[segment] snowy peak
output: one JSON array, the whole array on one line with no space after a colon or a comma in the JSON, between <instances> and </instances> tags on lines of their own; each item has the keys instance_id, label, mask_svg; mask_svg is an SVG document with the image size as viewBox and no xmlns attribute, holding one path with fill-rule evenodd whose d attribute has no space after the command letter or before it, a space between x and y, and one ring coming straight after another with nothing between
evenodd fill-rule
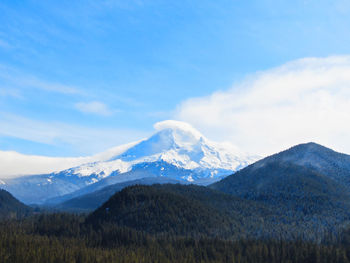
<instances>
[{"instance_id":1,"label":"snowy peak","mask_svg":"<svg viewBox=\"0 0 350 263\"><path fill-rule=\"evenodd\" d=\"M147 139L140 142L140 143L129 149L122 154L113 158L113 160L120 159L123 161L131 161L149 156L163 154L170 151L183 152L191 152L198 151L205 142L206 140L202 134L188 124L182 122L169 120L157 123L154 126L157 131L154 135Z\"/></svg>"},{"instance_id":2,"label":"snowy peak","mask_svg":"<svg viewBox=\"0 0 350 263\"><path fill-rule=\"evenodd\" d=\"M121 174L131 171L136 164L144 163L165 162L181 169L192 170L204 176L214 176L219 178L224 175L227 175L257 160L258 157L243 153L233 146L229 144L223 144L212 142L207 139L198 131L189 124L177 121L169 120L154 124L156 132L151 137L135 143L130 144L126 147L118 147L118 149L124 149L106 161L100 161L83 165L64 171L64 174L73 174L79 176L89 176L94 175L98 178L102 178L107 177L112 174Z\"/></svg>"},{"instance_id":3,"label":"snowy peak","mask_svg":"<svg viewBox=\"0 0 350 263\"><path fill-rule=\"evenodd\" d=\"M221 144L210 141L197 130L187 123L171 120L166 121L159 122L154 125L156 133L150 137L134 145L123 152L115 156L109 160L110 164L114 162L118 161L124 164L129 164L130 169L135 163L164 161L181 168L188 169L222 169L233 172L258 159L241 152L236 148L229 144Z\"/></svg>"}]
</instances>

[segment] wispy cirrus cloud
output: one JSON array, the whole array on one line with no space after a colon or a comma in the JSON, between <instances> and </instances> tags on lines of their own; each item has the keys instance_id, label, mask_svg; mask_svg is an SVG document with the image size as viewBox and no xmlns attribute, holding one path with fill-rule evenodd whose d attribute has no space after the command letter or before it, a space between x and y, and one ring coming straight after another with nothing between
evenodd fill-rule
<instances>
[{"instance_id":1,"label":"wispy cirrus cloud","mask_svg":"<svg viewBox=\"0 0 350 263\"><path fill-rule=\"evenodd\" d=\"M76 103L74 108L86 113L92 113L103 116L109 116L120 111L118 110L109 108L107 104L100 101L101 98L108 98L121 104L136 107L144 106L144 104L138 100L132 97L118 95L113 92L102 90L96 92L93 88L91 89L70 84L66 84L59 81L50 81L25 72L19 69L2 64L0 64L0 96L9 96L19 98L23 98L27 96L22 95L27 92L38 94L35 92L41 92L47 95L55 94L75 98L90 100Z\"/></svg>"},{"instance_id":2,"label":"wispy cirrus cloud","mask_svg":"<svg viewBox=\"0 0 350 263\"><path fill-rule=\"evenodd\" d=\"M75 149L75 152L79 152L83 154L90 154L105 150L105 149L143 138L146 134L143 132L138 130L118 128L109 128L93 127L56 121L42 121L14 114L0 112L0 136L5 136L17 138L25 140L54 146L57 145L61 146L66 145Z\"/></svg>"},{"instance_id":3,"label":"wispy cirrus cloud","mask_svg":"<svg viewBox=\"0 0 350 263\"><path fill-rule=\"evenodd\" d=\"M93 101L89 102L80 102L75 104L75 108L80 111L84 113L93 114L103 116L110 116L117 112L117 110L111 109L104 103L99 101Z\"/></svg>"},{"instance_id":4,"label":"wispy cirrus cloud","mask_svg":"<svg viewBox=\"0 0 350 263\"><path fill-rule=\"evenodd\" d=\"M226 91L216 92L209 96L189 99L180 104L175 115L177 119L187 121L216 140L230 140L242 148L258 154L269 154L302 142L313 141L350 153L350 66L350 56L334 56L323 58L307 58L294 61L273 69L254 74Z\"/></svg>"},{"instance_id":5,"label":"wispy cirrus cloud","mask_svg":"<svg viewBox=\"0 0 350 263\"><path fill-rule=\"evenodd\" d=\"M15 88L3 87L0 86L0 97L7 97L22 98L22 96L19 90Z\"/></svg>"},{"instance_id":6,"label":"wispy cirrus cloud","mask_svg":"<svg viewBox=\"0 0 350 263\"><path fill-rule=\"evenodd\" d=\"M56 82L44 80L33 75L26 73L14 68L4 65L0 65L0 86L3 89L12 89L23 90L34 89L44 91L70 95L75 95L73 94L82 95L86 93L83 90L77 87Z\"/></svg>"}]
</instances>

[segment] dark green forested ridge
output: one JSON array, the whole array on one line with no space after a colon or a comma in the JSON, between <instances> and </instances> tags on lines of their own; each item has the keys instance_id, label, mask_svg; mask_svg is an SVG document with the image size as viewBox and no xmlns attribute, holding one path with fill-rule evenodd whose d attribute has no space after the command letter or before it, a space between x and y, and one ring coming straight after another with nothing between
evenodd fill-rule
<instances>
[{"instance_id":1,"label":"dark green forested ridge","mask_svg":"<svg viewBox=\"0 0 350 263\"><path fill-rule=\"evenodd\" d=\"M165 189L158 185L158 187L150 186L136 186L128 187L113 196L104 204L94 212L87 218L86 222L95 226L109 224L128 227L153 234L161 234L191 236L199 234L214 235L223 234L230 231L230 218L213 207L202 203L193 198L189 198L176 192ZM181 184L174 187L183 188Z\"/></svg>"},{"instance_id":2,"label":"dark green forested ridge","mask_svg":"<svg viewBox=\"0 0 350 263\"><path fill-rule=\"evenodd\" d=\"M29 215L32 211L33 210L29 207L25 205L12 196L10 193L5 190L0 189L0 219L20 218L21 217Z\"/></svg>"},{"instance_id":3,"label":"dark green forested ridge","mask_svg":"<svg viewBox=\"0 0 350 263\"><path fill-rule=\"evenodd\" d=\"M217 237L226 239L279 237L280 231L287 233L286 238L295 238L302 233L308 233L306 226L296 230L295 226L291 227L282 222L284 214L277 214L270 208L254 201L246 200L201 186L194 185L164 184L166 185L136 186L128 187L112 196L104 205L88 216L86 222L96 227L103 226L109 224L128 227L155 235L171 235L196 237L201 236Z\"/></svg>"},{"instance_id":4,"label":"dark green forested ridge","mask_svg":"<svg viewBox=\"0 0 350 263\"><path fill-rule=\"evenodd\" d=\"M340 209L336 211L328 210L331 206L326 202L317 199L307 198L297 206L291 206L286 210L273 204L265 203L258 200L248 200L200 186L192 185L167 185L137 186L128 187L111 197L104 205L88 216L87 223L97 227L109 224L132 228L141 231L156 235L167 234L182 236L205 236L236 240L242 238L278 238L282 236L286 240L295 240L301 238L305 240L320 240L326 232L331 231L335 233L348 223L348 212ZM288 207L290 201L286 201L283 207Z\"/></svg>"},{"instance_id":5,"label":"dark green forested ridge","mask_svg":"<svg viewBox=\"0 0 350 263\"><path fill-rule=\"evenodd\" d=\"M301 166L305 168L310 168L315 171L328 177L342 184L347 187L350 187L350 155L340 153L316 143L311 142L309 143L299 144L279 153L270 156L258 161L248 167L259 168L269 163L280 162L289 163Z\"/></svg>"},{"instance_id":6,"label":"dark green forested ridge","mask_svg":"<svg viewBox=\"0 0 350 263\"><path fill-rule=\"evenodd\" d=\"M252 200L265 205L271 208L278 213L284 213L287 225L298 223L307 224L314 229L328 229L346 225L349 223L350 215L350 189L346 183L350 175L350 156L338 153L319 145L312 143L295 146L288 150L261 160L210 186L210 188L230 194L248 200Z\"/></svg>"},{"instance_id":7,"label":"dark green forested ridge","mask_svg":"<svg viewBox=\"0 0 350 263\"><path fill-rule=\"evenodd\" d=\"M350 194L348 190L345 186L330 178L310 168L306 168L292 163L275 161L267 163L261 166L252 165L221 181L210 186L213 189L217 190L243 198L251 200L258 200L266 203L284 206L291 208L302 205L304 200L305 205L312 204L319 205L321 210L323 205L331 205L336 203L342 208L347 207L350 200Z\"/></svg>"}]
</instances>

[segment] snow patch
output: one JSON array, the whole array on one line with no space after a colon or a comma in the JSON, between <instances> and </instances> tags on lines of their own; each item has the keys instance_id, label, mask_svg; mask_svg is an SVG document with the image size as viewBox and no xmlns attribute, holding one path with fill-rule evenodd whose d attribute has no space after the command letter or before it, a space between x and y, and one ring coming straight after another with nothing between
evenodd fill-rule
<instances>
[{"instance_id":1,"label":"snow patch","mask_svg":"<svg viewBox=\"0 0 350 263\"><path fill-rule=\"evenodd\" d=\"M89 184L92 184L98 182L98 180L96 178L92 178Z\"/></svg>"},{"instance_id":2,"label":"snow patch","mask_svg":"<svg viewBox=\"0 0 350 263\"><path fill-rule=\"evenodd\" d=\"M187 181L192 182L194 182L194 180L191 175L187 177Z\"/></svg>"}]
</instances>

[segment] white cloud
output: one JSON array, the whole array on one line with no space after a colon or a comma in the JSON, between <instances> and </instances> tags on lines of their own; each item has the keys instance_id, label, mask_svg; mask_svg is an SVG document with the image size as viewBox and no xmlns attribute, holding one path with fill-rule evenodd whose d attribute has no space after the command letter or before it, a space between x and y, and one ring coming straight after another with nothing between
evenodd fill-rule
<instances>
[{"instance_id":1,"label":"white cloud","mask_svg":"<svg viewBox=\"0 0 350 263\"><path fill-rule=\"evenodd\" d=\"M154 129L158 131L160 131L166 129L172 129L185 131L197 137L198 139L202 137L201 133L190 125L190 124L183 122L172 120L166 120L164 121L158 122L154 124Z\"/></svg>"},{"instance_id":2,"label":"white cloud","mask_svg":"<svg viewBox=\"0 0 350 263\"><path fill-rule=\"evenodd\" d=\"M7 178L11 178L16 177L22 175L43 174L70 168L90 161L90 158L86 157L70 158L62 158L39 156L29 155L25 155L12 151L0 151L0 166L1 164L0 176L2 179Z\"/></svg>"},{"instance_id":3,"label":"white cloud","mask_svg":"<svg viewBox=\"0 0 350 263\"><path fill-rule=\"evenodd\" d=\"M80 125L76 125L58 122L48 122L35 120L12 114L4 113L0 112L0 136L7 136L54 146L57 145L61 146L64 145L71 147L77 152L88 154L95 153L117 145L143 138L145 134L145 132L128 129L120 129L112 128L108 129L98 127L94 128Z\"/></svg>"},{"instance_id":4,"label":"white cloud","mask_svg":"<svg viewBox=\"0 0 350 263\"><path fill-rule=\"evenodd\" d=\"M190 123L210 137L216 140L230 140L244 150L259 154L270 154L296 144L309 141L313 141L350 153L350 56L336 56L324 58L308 58L294 61L273 69L255 74L226 91L217 92L209 96L189 99L180 104L176 111L175 117Z\"/></svg>"},{"instance_id":5,"label":"white cloud","mask_svg":"<svg viewBox=\"0 0 350 263\"><path fill-rule=\"evenodd\" d=\"M97 101L93 101L91 102L80 102L75 104L76 109L84 113L90 113L103 116L110 116L116 111L114 110L109 109L107 105L101 102Z\"/></svg>"},{"instance_id":6,"label":"white cloud","mask_svg":"<svg viewBox=\"0 0 350 263\"><path fill-rule=\"evenodd\" d=\"M123 152L127 149L136 143L130 143L120 146L114 147L97 154L91 156L83 157L50 157L34 155L26 155L13 151L0 151L0 178L4 179L7 178L14 178L20 176L26 175L45 174L63 170L87 163L99 161L105 161ZM1 185L1 179L0 182Z\"/></svg>"}]
</instances>

